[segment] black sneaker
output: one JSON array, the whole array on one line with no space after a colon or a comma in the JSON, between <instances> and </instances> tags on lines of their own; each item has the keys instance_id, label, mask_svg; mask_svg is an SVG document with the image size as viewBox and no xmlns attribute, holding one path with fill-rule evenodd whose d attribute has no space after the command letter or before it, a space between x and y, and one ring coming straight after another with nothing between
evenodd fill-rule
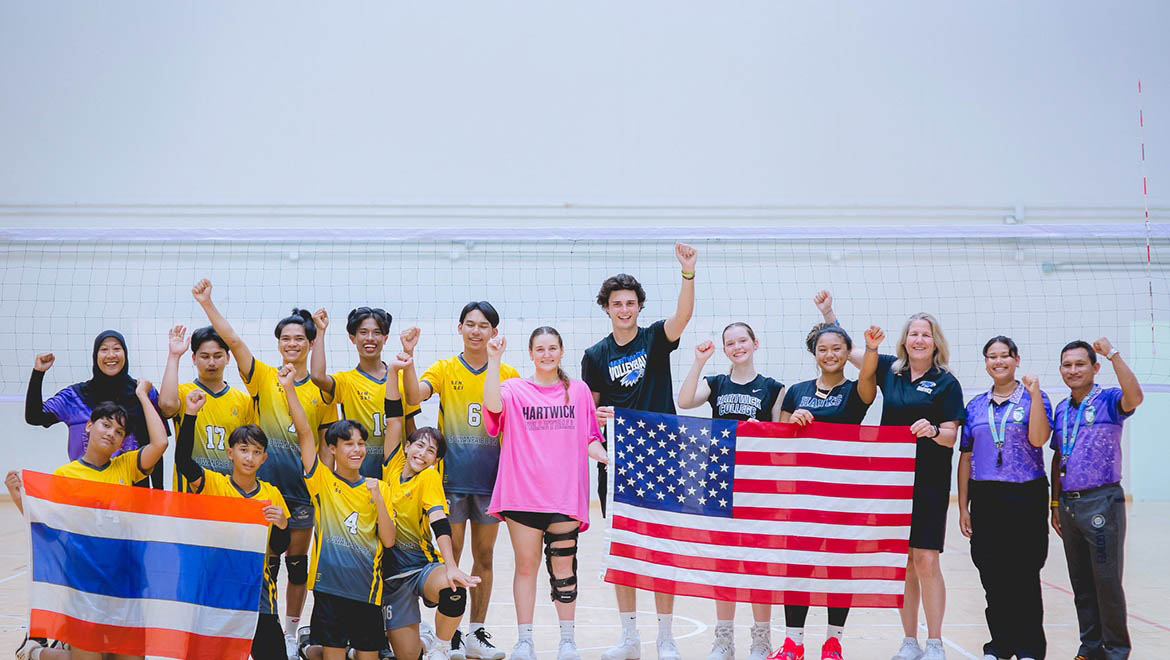
<instances>
[{"instance_id":1,"label":"black sneaker","mask_svg":"<svg viewBox=\"0 0 1170 660\"><path fill-rule=\"evenodd\" d=\"M463 643L462 632L457 628L452 637L450 647L450 651L448 655L449 660L466 660L466 650Z\"/></svg>"}]
</instances>

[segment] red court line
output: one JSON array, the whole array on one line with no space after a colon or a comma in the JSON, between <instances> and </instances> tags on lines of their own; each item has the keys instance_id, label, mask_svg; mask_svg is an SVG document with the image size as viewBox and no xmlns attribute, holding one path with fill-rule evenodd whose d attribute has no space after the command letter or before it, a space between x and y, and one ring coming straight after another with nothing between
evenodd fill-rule
<instances>
[{"instance_id":1,"label":"red court line","mask_svg":"<svg viewBox=\"0 0 1170 660\"><path fill-rule=\"evenodd\" d=\"M268 525L263 516L263 508L268 503L250 499L220 497L172 492L103 483L81 479L49 475L25 470L22 475L27 496L61 504L91 508L212 521Z\"/></svg>"}]
</instances>

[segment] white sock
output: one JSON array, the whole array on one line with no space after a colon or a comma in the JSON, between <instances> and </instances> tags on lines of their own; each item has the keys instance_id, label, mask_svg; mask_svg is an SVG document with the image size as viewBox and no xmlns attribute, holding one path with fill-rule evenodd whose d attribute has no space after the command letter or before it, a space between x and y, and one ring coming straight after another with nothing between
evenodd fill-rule
<instances>
[{"instance_id":1,"label":"white sock","mask_svg":"<svg viewBox=\"0 0 1170 660\"><path fill-rule=\"evenodd\" d=\"M575 636L575 622L572 620L567 620L559 622L561 637L561 642L569 641L570 642L574 642Z\"/></svg>"},{"instance_id":2,"label":"white sock","mask_svg":"<svg viewBox=\"0 0 1170 660\"><path fill-rule=\"evenodd\" d=\"M521 640L527 640L532 641L533 637L533 624L518 624L518 638Z\"/></svg>"},{"instance_id":3,"label":"white sock","mask_svg":"<svg viewBox=\"0 0 1170 660\"><path fill-rule=\"evenodd\" d=\"M791 639L795 644L802 645L804 637L804 627L799 628L787 627L786 630L786 634L787 638Z\"/></svg>"},{"instance_id":4,"label":"white sock","mask_svg":"<svg viewBox=\"0 0 1170 660\"><path fill-rule=\"evenodd\" d=\"M620 613L620 616L623 634L627 636L632 636L637 634L636 619L636 612L630 612L628 613Z\"/></svg>"},{"instance_id":5,"label":"white sock","mask_svg":"<svg viewBox=\"0 0 1170 660\"><path fill-rule=\"evenodd\" d=\"M937 646L942 647L942 640L935 638L928 638L926 641L928 646Z\"/></svg>"},{"instance_id":6,"label":"white sock","mask_svg":"<svg viewBox=\"0 0 1170 660\"><path fill-rule=\"evenodd\" d=\"M827 638L836 638L839 642L843 640L844 626L827 625Z\"/></svg>"},{"instance_id":7,"label":"white sock","mask_svg":"<svg viewBox=\"0 0 1170 660\"><path fill-rule=\"evenodd\" d=\"M447 640L437 639L437 644L436 648L445 651L450 651L451 647L451 640Z\"/></svg>"},{"instance_id":8,"label":"white sock","mask_svg":"<svg viewBox=\"0 0 1170 660\"><path fill-rule=\"evenodd\" d=\"M658 614L659 638L664 639L668 639L672 638L672 614Z\"/></svg>"},{"instance_id":9,"label":"white sock","mask_svg":"<svg viewBox=\"0 0 1170 660\"><path fill-rule=\"evenodd\" d=\"M727 629L733 628L734 623L733 620L717 620L716 625L716 629L725 628L729 628Z\"/></svg>"},{"instance_id":10,"label":"white sock","mask_svg":"<svg viewBox=\"0 0 1170 660\"><path fill-rule=\"evenodd\" d=\"M300 617L285 616L285 638L295 638L299 627Z\"/></svg>"},{"instance_id":11,"label":"white sock","mask_svg":"<svg viewBox=\"0 0 1170 660\"><path fill-rule=\"evenodd\" d=\"M44 647L37 647L32 650L29 655L30 660L39 660L42 651Z\"/></svg>"},{"instance_id":12,"label":"white sock","mask_svg":"<svg viewBox=\"0 0 1170 660\"><path fill-rule=\"evenodd\" d=\"M478 630L484 628L484 624L481 622L469 622L469 635L473 635Z\"/></svg>"},{"instance_id":13,"label":"white sock","mask_svg":"<svg viewBox=\"0 0 1170 660\"><path fill-rule=\"evenodd\" d=\"M754 621L753 624L753 630L761 630L770 632L770 621Z\"/></svg>"}]
</instances>

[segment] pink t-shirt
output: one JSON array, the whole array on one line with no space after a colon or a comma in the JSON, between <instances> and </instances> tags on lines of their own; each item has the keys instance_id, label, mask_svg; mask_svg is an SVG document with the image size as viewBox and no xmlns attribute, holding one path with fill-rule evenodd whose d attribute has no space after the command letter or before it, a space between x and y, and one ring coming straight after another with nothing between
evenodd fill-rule
<instances>
[{"instance_id":1,"label":"pink t-shirt","mask_svg":"<svg viewBox=\"0 0 1170 660\"><path fill-rule=\"evenodd\" d=\"M588 529L589 511L588 444L593 441L602 441L591 391L583 381L570 380L568 403L563 385L539 386L526 379L507 379L501 384L502 412L492 413L484 409L486 429L489 435L496 435L502 427L499 467L488 513L501 519L500 511L518 511L565 514L581 522L580 531Z\"/></svg>"}]
</instances>

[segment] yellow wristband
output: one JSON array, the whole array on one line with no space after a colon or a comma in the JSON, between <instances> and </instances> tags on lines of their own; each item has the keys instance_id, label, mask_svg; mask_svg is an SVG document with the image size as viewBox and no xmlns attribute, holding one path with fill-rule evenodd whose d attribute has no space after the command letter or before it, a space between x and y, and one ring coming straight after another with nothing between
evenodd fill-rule
<instances>
[{"instance_id":1,"label":"yellow wristband","mask_svg":"<svg viewBox=\"0 0 1170 660\"><path fill-rule=\"evenodd\" d=\"M1051 503L1051 507L1055 508L1059 506L1059 501L1057 500L1052 500Z\"/></svg>"},{"instance_id":2,"label":"yellow wristband","mask_svg":"<svg viewBox=\"0 0 1170 660\"><path fill-rule=\"evenodd\" d=\"M686 279L691 280L689 279L694 279L695 275L695 272L690 272L682 271L681 273L683 278Z\"/></svg>"}]
</instances>

